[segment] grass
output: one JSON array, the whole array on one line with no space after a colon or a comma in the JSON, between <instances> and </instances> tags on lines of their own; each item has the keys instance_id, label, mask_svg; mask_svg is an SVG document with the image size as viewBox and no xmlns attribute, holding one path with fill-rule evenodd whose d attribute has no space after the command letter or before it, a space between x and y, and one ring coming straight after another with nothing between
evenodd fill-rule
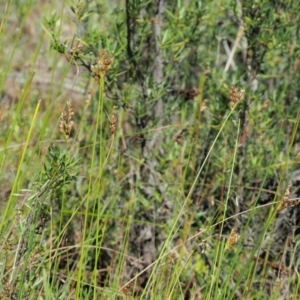
<instances>
[{"instance_id":1,"label":"grass","mask_svg":"<svg viewBox=\"0 0 300 300\"><path fill-rule=\"evenodd\" d=\"M299 8L293 3L272 5L262 0L254 4L233 5L230 1L218 2L179 1L156 7L152 2L126 1L51 1L7 1L0 5L0 85L1 95L0 120L0 195L1 199L0 248L0 299L297 299L299 286L298 273L298 183L293 171L299 169L299 109L298 105L299 59L297 23Z\"/></svg>"}]
</instances>

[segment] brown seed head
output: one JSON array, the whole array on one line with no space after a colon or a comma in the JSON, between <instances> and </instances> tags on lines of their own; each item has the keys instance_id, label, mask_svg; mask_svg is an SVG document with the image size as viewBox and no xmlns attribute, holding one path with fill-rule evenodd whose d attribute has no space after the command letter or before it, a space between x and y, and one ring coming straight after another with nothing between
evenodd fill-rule
<instances>
[{"instance_id":1,"label":"brown seed head","mask_svg":"<svg viewBox=\"0 0 300 300\"><path fill-rule=\"evenodd\" d=\"M289 207L292 207L300 203L300 199L291 199L289 198L290 194L290 191L291 185L289 185L286 190L284 195L281 200L276 210L278 212L285 209Z\"/></svg>"},{"instance_id":2,"label":"brown seed head","mask_svg":"<svg viewBox=\"0 0 300 300\"><path fill-rule=\"evenodd\" d=\"M230 107L233 108L236 104L244 99L244 95L245 91L244 89L238 90L233 84L230 88L229 92L229 96L228 96L230 103Z\"/></svg>"},{"instance_id":3,"label":"brown seed head","mask_svg":"<svg viewBox=\"0 0 300 300\"><path fill-rule=\"evenodd\" d=\"M225 246L225 250L227 250L231 248L231 247L237 243L240 237L238 233L236 232L234 228L231 231L231 232L228 238Z\"/></svg>"},{"instance_id":4,"label":"brown seed head","mask_svg":"<svg viewBox=\"0 0 300 300\"><path fill-rule=\"evenodd\" d=\"M59 129L62 134L63 134L66 141L68 140L74 124L73 117L73 116L75 113L73 108L71 102L68 101L67 104L67 108L66 112L62 112L61 115L59 123Z\"/></svg>"},{"instance_id":5,"label":"brown seed head","mask_svg":"<svg viewBox=\"0 0 300 300\"><path fill-rule=\"evenodd\" d=\"M191 100L193 99L200 94L200 91L195 87L191 88L193 89L187 90L181 90L180 89L179 94L183 96L185 100Z\"/></svg>"},{"instance_id":6,"label":"brown seed head","mask_svg":"<svg viewBox=\"0 0 300 300\"><path fill-rule=\"evenodd\" d=\"M101 49L103 50L100 50L99 57L96 65L92 66L91 65L91 70L93 73L95 79L98 80L102 77L106 75L104 74L110 69L113 62L113 58L111 57L107 57L107 54L105 49Z\"/></svg>"},{"instance_id":7,"label":"brown seed head","mask_svg":"<svg viewBox=\"0 0 300 300\"><path fill-rule=\"evenodd\" d=\"M117 110L117 106L114 106L110 117L110 128L109 126L110 132L111 137L115 132L117 128L118 119Z\"/></svg>"}]
</instances>

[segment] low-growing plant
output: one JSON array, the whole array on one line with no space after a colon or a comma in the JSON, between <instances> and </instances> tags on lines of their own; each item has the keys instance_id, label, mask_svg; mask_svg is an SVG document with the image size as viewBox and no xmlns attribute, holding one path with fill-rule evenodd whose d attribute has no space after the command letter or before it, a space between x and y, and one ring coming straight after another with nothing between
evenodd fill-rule
<instances>
[{"instance_id":1,"label":"low-growing plant","mask_svg":"<svg viewBox=\"0 0 300 300\"><path fill-rule=\"evenodd\" d=\"M7 42L0 45L0 88L1 94L0 121L3 129L0 135L0 193L2 209L0 228L0 299L297 299L299 284L297 272L299 255L299 145L299 37L298 32L299 6L294 2L186 1L96 1L46 2L38 1L39 10L29 1L7 1L1 5L0 40Z\"/></svg>"}]
</instances>

